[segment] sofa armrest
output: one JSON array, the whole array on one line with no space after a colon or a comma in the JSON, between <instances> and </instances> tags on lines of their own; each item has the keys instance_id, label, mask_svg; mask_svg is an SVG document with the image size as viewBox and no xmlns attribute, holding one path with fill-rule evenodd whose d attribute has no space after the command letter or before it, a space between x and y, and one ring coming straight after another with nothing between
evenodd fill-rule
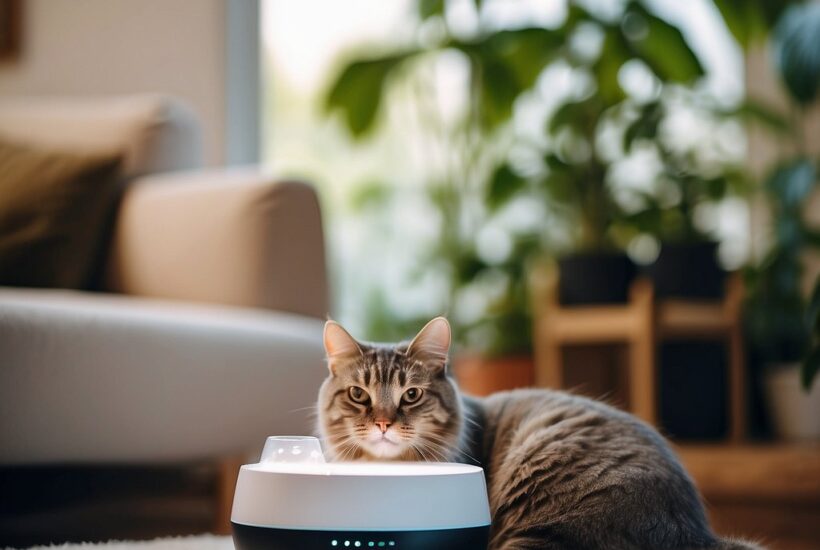
<instances>
[{"instance_id":1,"label":"sofa armrest","mask_svg":"<svg viewBox=\"0 0 820 550\"><path fill-rule=\"evenodd\" d=\"M199 461L259 451L268 434L311 433L314 427L309 411L327 371L323 360L322 321L287 313L60 290L0 288L0 465L83 463L149 463Z\"/></svg>"},{"instance_id":2,"label":"sofa armrest","mask_svg":"<svg viewBox=\"0 0 820 550\"><path fill-rule=\"evenodd\" d=\"M231 169L155 175L138 179L126 191L118 217L106 277L106 289L132 295L273 309L316 317L324 317L328 310L327 285L321 217L316 194L310 186L295 182L276 182L257 169Z\"/></svg>"}]
</instances>

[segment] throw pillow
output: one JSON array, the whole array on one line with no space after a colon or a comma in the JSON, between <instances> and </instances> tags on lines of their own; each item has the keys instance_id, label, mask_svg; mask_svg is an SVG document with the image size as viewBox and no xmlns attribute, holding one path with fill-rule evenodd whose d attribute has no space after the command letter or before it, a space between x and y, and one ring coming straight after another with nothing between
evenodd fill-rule
<instances>
[{"instance_id":1,"label":"throw pillow","mask_svg":"<svg viewBox=\"0 0 820 550\"><path fill-rule=\"evenodd\" d=\"M102 245L106 240L105 231L119 192L119 157L112 155L104 156L52 150L44 150L0 139L0 285L39 287L86 288L91 282Z\"/></svg>"}]
</instances>

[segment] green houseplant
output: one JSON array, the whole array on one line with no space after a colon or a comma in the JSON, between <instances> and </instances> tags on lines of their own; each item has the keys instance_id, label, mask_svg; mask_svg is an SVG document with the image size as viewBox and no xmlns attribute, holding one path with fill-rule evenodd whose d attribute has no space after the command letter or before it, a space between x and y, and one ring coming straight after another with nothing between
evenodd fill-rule
<instances>
[{"instance_id":1,"label":"green houseplant","mask_svg":"<svg viewBox=\"0 0 820 550\"><path fill-rule=\"evenodd\" d=\"M772 245L763 260L748 270L747 285L749 290L746 312L749 336L755 352L766 365L765 380L769 405L778 433L786 437L817 439L820 433L820 385L811 385L818 366L817 341L817 290L811 300L804 294L805 253L820 249L820 228L811 226L806 216L806 206L812 194L817 192L818 159L812 157L802 133L802 114L817 101L820 90L820 51L817 41L820 36L820 4L809 2L793 5L784 10L773 30L771 44L775 66L790 98L791 120L789 135L794 156L780 160L765 182L764 188L772 222ZM801 363L802 367L802 385L808 393L800 395Z\"/></svg>"},{"instance_id":2,"label":"green houseplant","mask_svg":"<svg viewBox=\"0 0 820 550\"><path fill-rule=\"evenodd\" d=\"M807 320L812 330L811 340L802 366L801 375L801 382L804 389L808 391L811 389L815 378L820 370L820 275L815 282L814 288L807 315Z\"/></svg>"},{"instance_id":3,"label":"green houseplant","mask_svg":"<svg viewBox=\"0 0 820 550\"><path fill-rule=\"evenodd\" d=\"M660 160L661 169L655 180L659 183L654 193L644 193L644 207L628 215L630 230L643 235L652 235L660 244L659 255L645 270L653 282L655 296L701 299L717 299L723 295L725 275L717 260L718 241L696 222L699 208L718 205L728 196L739 196L748 192L747 178L740 159L722 160L719 167L711 166L716 161L705 162L700 160L699 149L678 150L658 135L660 125L674 105L670 106L668 102L656 101L643 106L644 114L628 126L624 134L624 149L630 150L638 143L650 138ZM707 102L699 108L708 116L720 120L728 115L734 117L740 109L733 109L727 113ZM701 150L716 145L710 143L699 146ZM696 103L694 99L684 98L683 103Z\"/></svg>"},{"instance_id":4,"label":"green houseplant","mask_svg":"<svg viewBox=\"0 0 820 550\"><path fill-rule=\"evenodd\" d=\"M380 54L374 48L345 65L327 94L328 111L337 113L355 138L366 139L376 131L381 115L397 95L410 96L422 128L445 143L444 167L428 175L423 189L441 215L440 238L419 264L446 272L449 282L448 300L441 309L452 311L457 344L487 356L507 356L530 352L531 341L527 289L527 267L534 258L562 250L565 268L575 257L615 259L604 268L581 268L582 274L602 274L603 293L624 300L633 269L623 253L626 230L633 222L614 196L608 174L613 160L597 147L603 125L615 123L625 132L632 127L633 139L654 140L645 130L659 114L630 96L619 81L619 72L628 63L638 63L662 85L688 86L703 75L703 68L679 30L646 7L643 1L627 1L620 16L608 18L588 11L582 2L569 1L567 18L555 28L528 27L504 29L482 23L482 2L475 2L478 25L470 32L451 30L446 16L448 1L418 1L418 41ZM515 129L514 116L523 100L538 95L539 78L558 65L588 84L553 107L537 139L522 138ZM432 101L436 86L430 67L443 56L457 57L467 69L465 106L454 119L441 116ZM506 230L504 253L487 254L478 238L523 202L540 205L542 216L531 227ZM460 318L457 309L463 298L472 292L491 296L472 318ZM539 160L537 167L523 167L509 153L514 147ZM596 291L583 287L573 293L580 302L595 299ZM561 280L576 284L580 279L570 273ZM598 43L596 48L583 47L588 43Z\"/></svg>"},{"instance_id":5,"label":"green houseplant","mask_svg":"<svg viewBox=\"0 0 820 550\"><path fill-rule=\"evenodd\" d=\"M559 58L578 75L592 83L588 90L568 99L552 114L546 127L549 145L544 152L545 169L542 181L543 194L564 219L570 237L558 259L561 301L571 304L625 301L635 269L623 250L637 228L646 229L651 216L645 213L636 214L622 205L613 189L611 174L614 162L629 154L634 143L640 141L661 149L658 128L665 116L667 88L689 86L704 74L703 68L678 29L649 12L641 2L626 2L619 18L603 19L572 3L562 31L569 37L569 44L561 50ZM657 84L657 94L649 100L635 98L625 91L620 79L622 69L630 64L643 66ZM614 128L623 136L623 146L616 152L600 144L604 133ZM599 50L593 53L572 46L573 42L592 39L597 35L600 41ZM655 215L654 228L666 221Z\"/></svg>"}]
</instances>

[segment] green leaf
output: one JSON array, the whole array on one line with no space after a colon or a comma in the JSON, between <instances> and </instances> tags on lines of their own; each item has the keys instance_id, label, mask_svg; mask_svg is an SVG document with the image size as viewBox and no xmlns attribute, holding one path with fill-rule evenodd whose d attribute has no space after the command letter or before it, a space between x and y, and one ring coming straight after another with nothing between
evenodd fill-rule
<instances>
[{"instance_id":1,"label":"green leaf","mask_svg":"<svg viewBox=\"0 0 820 550\"><path fill-rule=\"evenodd\" d=\"M776 132L783 134L787 134L792 131L792 126L787 117L771 106L759 101L748 99L733 109L718 111L718 114L727 117L738 117L745 121L750 122L759 123Z\"/></svg>"},{"instance_id":2,"label":"green leaf","mask_svg":"<svg viewBox=\"0 0 820 550\"><path fill-rule=\"evenodd\" d=\"M804 361L801 370L801 381L803 388L807 391L811 389L812 383L820 368L820 345L816 344Z\"/></svg>"},{"instance_id":3,"label":"green leaf","mask_svg":"<svg viewBox=\"0 0 820 550\"><path fill-rule=\"evenodd\" d=\"M624 221L633 227L639 233L648 233L654 235L658 235L661 231L663 224L663 212L654 197L644 194L644 198L648 207L631 214L624 215Z\"/></svg>"},{"instance_id":4,"label":"green leaf","mask_svg":"<svg viewBox=\"0 0 820 550\"><path fill-rule=\"evenodd\" d=\"M724 169L723 175L728 185L728 192L740 196L746 195L753 190L752 180L750 174L742 167L732 168L728 167Z\"/></svg>"},{"instance_id":5,"label":"green leaf","mask_svg":"<svg viewBox=\"0 0 820 550\"><path fill-rule=\"evenodd\" d=\"M563 37L560 33L540 28L523 28L496 32L489 36L485 43L485 50L489 56L510 67L515 76L518 85L522 90L531 87L546 65L554 59L564 43Z\"/></svg>"},{"instance_id":6,"label":"green leaf","mask_svg":"<svg viewBox=\"0 0 820 550\"><path fill-rule=\"evenodd\" d=\"M371 128L377 115L384 91L386 81L396 67L409 58L417 54L417 50L368 60L356 61L346 66L332 85L326 99L325 108L330 111L340 110L346 125L354 137L360 137Z\"/></svg>"},{"instance_id":7,"label":"green leaf","mask_svg":"<svg viewBox=\"0 0 820 550\"><path fill-rule=\"evenodd\" d=\"M776 26L773 35L773 58L786 85L792 96L799 102L805 105L812 103L817 96L820 88L820 2L805 2L788 8Z\"/></svg>"},{"instance_id":8,"label":"green leaf","mask_svg":"<svg viewBox=\"0 0 820 550\"><path fill-rule=\"evenodd\" d=\"M606 22L575 2L570 2L568 7L567 16L563 26L564 30L570 30L575 28L579 23L590 22L605 26Z\"/></svg>"},{"instance_id":9,"label":"green leaf","mask_svg":"<svg viewBox=\"0 0 820 550\"><path fill-rule=\"evenodd\" d=\"M566 205L576 203L580 201L580 195L584 192L578 184L578 179L583 176L576 167L567 163L560 159L557 155L550 153L545 156L544 160L549 169L549 173L543 181L544 187L551 199L557 203Z\"/></svg>"},{"instance_id":10,"label":"green leaf","mask_svg":"<svg viewBox=\"0 0 820 550\"><path fill-rule=\"evenodd\" d=\"M387 202L394 194L394 188L390 185L386 183L378 181L371 181L358 186L351 191L349 198L349 203L350 207L353 212L360 213L365 210L383 208Z\"/></svg>"},{"instance_id":11,"label":"green leaf","mask_svg":"<svg viewBox=\"0 0 820 550\"><path fill-rule=\"evenodd\" d=\"M634 52L662 81L668 81L680 83L689 83L704 75L704 70L699 60L690 48L679 29L660 18L651 14L639 4L635 4L627 13L624 18L624 28L628 29L630 18L637 18L639 21L632 24L639 26L643 23L645 28L638 32L625 32L626 39Z\"/></svg>"},{"instance_id":12,"label":"green leaf","mask_svg":"<svg viewBox=\"0 0 820 550\"><path fill-rule=\"evenodd\" d=\"M807 227L803 227L803 230L805 233L806 242L811 246L815 247L820 248L820 231Z\"/></svg>"},{"instance_id":13,"label":"green leaf","mask_svg":"<svg viewBox=\"0 0 820 550\"><path fill-rule=\"evenodd\" d=\"M627 44L619 28L608 27L606 31L600 57L592 66L592 71L595 76L599 94L606 106L613 106L627 97L618 81L618 73L625 62L632 58Z\"/></svg>"},{"instance_id":14,"label":"green leaf","mask_svg":"<svg viewBox=\"0 0 820 550\"><path fill-rule=\"evenodd\" d=\"M437 16L443 15L444 9L444 0L418 0L417 7L417 11L421 20L423 21L433 16L439 15Z\"/></svg>"},{"instance_id":15,"label":"green leaf","mask_svg":"<svg viewBox=\"0 0 820 550\"><path fill-rule=\"evenodd\" d=\"M474 280L481 272L487 268L487 264L479 258L474 249L472 247L468 248L463 248L455 253L452 259L455 270L456 281L465 282Z\"/></svg>"},{"instance_id":16,"label":"green leaf","mask_svg":"<svg viewBox=\"0 0 820 550\"><path fill-rule=\"evenodd\" d=\"M478 40L468 41L453 40L449 45L465 53L470 59L472 71L472 82L478 102L478 108L485 126L492 127L510 120L514 102L522 92L532 87L538 76L548 63L553 60L563 44L562 38L559 33L541 28L523 28L494 32Z\"/></svg>"},{"instance_id":17,"label":"green leaf","mask_svg":"<svg viewBox=\"0 0 820 550\"><path fill-rule=\"evenodd\" d=\"M641 111L640 115L636 120L629 124L624 132L623 141L623 147L625 152L630 152L635 141L639 139L646 139L653 140L657 135L659 126L664 114L664 110L661 102L653 102L644 106Z\"/></svg>"},{"instance_id":18,"label":"green leaf","mask_svg":"<svg viewBox=\"0 0 820 550\"><path fill-rule=\"evenodd\" d=\"M795 2L793 0L754 0L750 3L757 6L757 8L760 12L767 28L768 29L772 29L786 9ZM734 0L737 2L743 2L747 0Z\"/></svg>"},{"instance_id":19,"label":"green leaf","mask_svg":"<svg viewBox=\"0 0 820 550\"><path fill-rule=\"evenodd\" d=\"M515 173L511 169L508 165L505 164L498 167L491 177L487 192L487 203L491 210L495 210L507 203L515 195L526 187L526 180Z\"/></svg>"},{"instance_id":20,"label":"green leaf","mask_svg":"<svg viewBox=\"0 0 820 550\"><path fill-rule=\"evenodd\" d=\"M815 164L806 159L799 159L776 169L767 182L766 186L771 195L775 197L780 204L787 209L799 208L815 186L816 178ZM798 220L793 220L796 224Z\"/></svg>"},{"instance_id":21,"label":"green leaf","mask_svg":"<svg viewBox=\"0 0 820 550\"><path fill-rule=\"evenodd\" d=\"M726 196L728 189L728 182L725 177L719 176L720 177L711 178L703 181L705 193L707 197L714 201L718 201Z\"/></svg>"},{"instance_id":22,"label":"green leaf","mask_svg":"<svg viewBox=\"0 0 820 550\"><path fill-rule=\"evenodd\" d=\"M482 124L488 128L492 128L511 120L514 102L523 89L516 84L515 76L510 67L503 63L493 60L489 60L480 67L475 67L474 72L478 74L479 80L477 84L480 90L479 101L479 112Z\"/></svg>"},{"instance_id":23,"label":"green leaf","mask_svg":"<svg viewBox=\"0 0 820 550\"><path fill-rule=\"evenodd\" d=\"M820 337L820 276L818 276L816 280L813 292L808 304L806 317L808 325L811 327L818 333L817 336Z\"/></svg>"},{"instance_id":24,"label":"green leaf","mask_svg":"<svg viewBox=\"0 0 820 550\"><path fill-rule=\"evenodd\" d=\"M768 19L771 9L765 9L766 4L773 5L786 3L773 0L762 0L762 5L760 0L714 0L716 6L720 12L729 30L741 46L746 50L753 42L765 39L771 24L775 19Z\"/></svg>"},{"instance_id":25,"label":"green leaf","mask_svg":"<svg viewBox=\"0 0 820 550\"><path fill-rule=\"evenodd\" d=\"M597 126L598 120L605 107L600 103L600 99L593 95L579 102L568 102L559 107L551 116L548 123L548 129L550 133L554 135L563 127L568 126L574 129L582 135L589 136L593 135Z\"/></svg>"}]
</instances>

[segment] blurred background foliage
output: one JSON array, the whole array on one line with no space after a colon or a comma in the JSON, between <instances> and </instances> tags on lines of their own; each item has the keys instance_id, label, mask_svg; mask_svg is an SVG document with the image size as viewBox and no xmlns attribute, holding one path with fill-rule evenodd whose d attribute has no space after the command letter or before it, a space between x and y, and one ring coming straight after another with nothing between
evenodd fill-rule
<instances>
[{"instance_id":1,"label":"blurred background foliage","mask_svg":"<svg viewBox=\"0 0 820 550\"><path fill-rule=\"evenodd\" d=\"M452 316L458 345L490 356L529 352L531 324L526 284L529 265L541 257L577 251L631 250L638 260L651 261L662 241L701 241L715 238L699 219L698 210L749 190L739 154L723 150L720 141L681 144L669 122L675 117L698 117L706 127L748 115L782 130L785 120L759 104L721 105L696 87L705 70L679 28L652 11L650 3L628 0L609 13L587 9L587 2L568 1L565 20L553 27L526 26L514 28L479 23L470 33L449 27L446 14L450 1L417 1L416 41L402 47L371 48L347 63L330 86L326 98L327 112L339 114L353 137L365 141L380 131L380 115L397 96L410 97L423 133L445 144L447 150L423 190L440 214L440 230L435 243L418 258L419 274L434 268L446 274L446 293L440 310ZM516 105L533 97L544 73L564 70L575 84L528 133L519 129L532 121L517 121ZM455 116L445 114L436 102L436 63L442 58L456 56L468 69L463 84L464 108ZM749 3L725 2L718 6L743 44L754 40L778 13L766 2L753 9ZM377 339L391 339L422 321L382 309L389 306L376 290L369 305L367 335ZM369 186L359 199L385 202L390 198L391 186ZM637 155L649 159L649 173L635 178L625 161ZM528 210L542 221L528 224L498 223ZM630 86L625 72L636 74L643 87ZM474 2L475 18L481 23L482 1ZM618 181L625 172L639 184Z\"/></svg>"},{"instance_id":2,"label":"blurred background foliage","mask_svg":"<svg viewBox=\"0 0 820 550\"><path fill-rule=\"evenodd\" d=\"M495 357L530 353L531 325L527 279L533 265L581 254L626 254L646 266L675 243L718 243L723 267L746 272L750 341L768 343L757 352L774 360L796 359L810 342L808 306L799 289L805 251L814 245L815 233L792 198L802 188L804 200L816 185L816 160L800 150L800 118L816 99L816 3L704 0L685 5L663 0L405 0L391 4L352 0L352 4L268 2L265 33L271 95L266 157L282 172L316 181L322 188L336 298L335 313L358 337L386 341L406 338L434 314L448 314L456 332L457 349ZM763 104L743 95L743 49L767 52L794 101L789 105ZM790 152L762 177L747 174L746 131L753 124ZM768 240L748 230L762 208L774 222ZM298 21L324 27L303 38Z\"/></svg>"},{"instance_id":3,"label":"blurred background foliage","mask_svg":"<svg viewBox=\"0 0 820 550\"><path fill-rule=\"evenodd\" d=\"M818 348L820 320L820 277L816 283L812 298L807 299L802 288L807 253L820 251L820 227L812 227L807 220L806 206L818 183L818 159L811 156L801 123L808 109L817 104L820 87L820 2L806 2L781 5L777 10L770 6L753 18L746 14L747 25L735 31L731 24L738 14L723 8L733 32L741 38L759 36L765 28L758 19L763 19L772 25L771 52L776 70L789 96L789 111L775 115L787 121L779 136L793 154L777 162L762 185L772 221L771 246L762 261L747 268L747 319L750 342L762 359L770 363L783 363L803 360L802 383L807 390L820 367L820 352ZM739 6L732 5L732 9L739 10Z\"/></svg>"}]
</instances>

